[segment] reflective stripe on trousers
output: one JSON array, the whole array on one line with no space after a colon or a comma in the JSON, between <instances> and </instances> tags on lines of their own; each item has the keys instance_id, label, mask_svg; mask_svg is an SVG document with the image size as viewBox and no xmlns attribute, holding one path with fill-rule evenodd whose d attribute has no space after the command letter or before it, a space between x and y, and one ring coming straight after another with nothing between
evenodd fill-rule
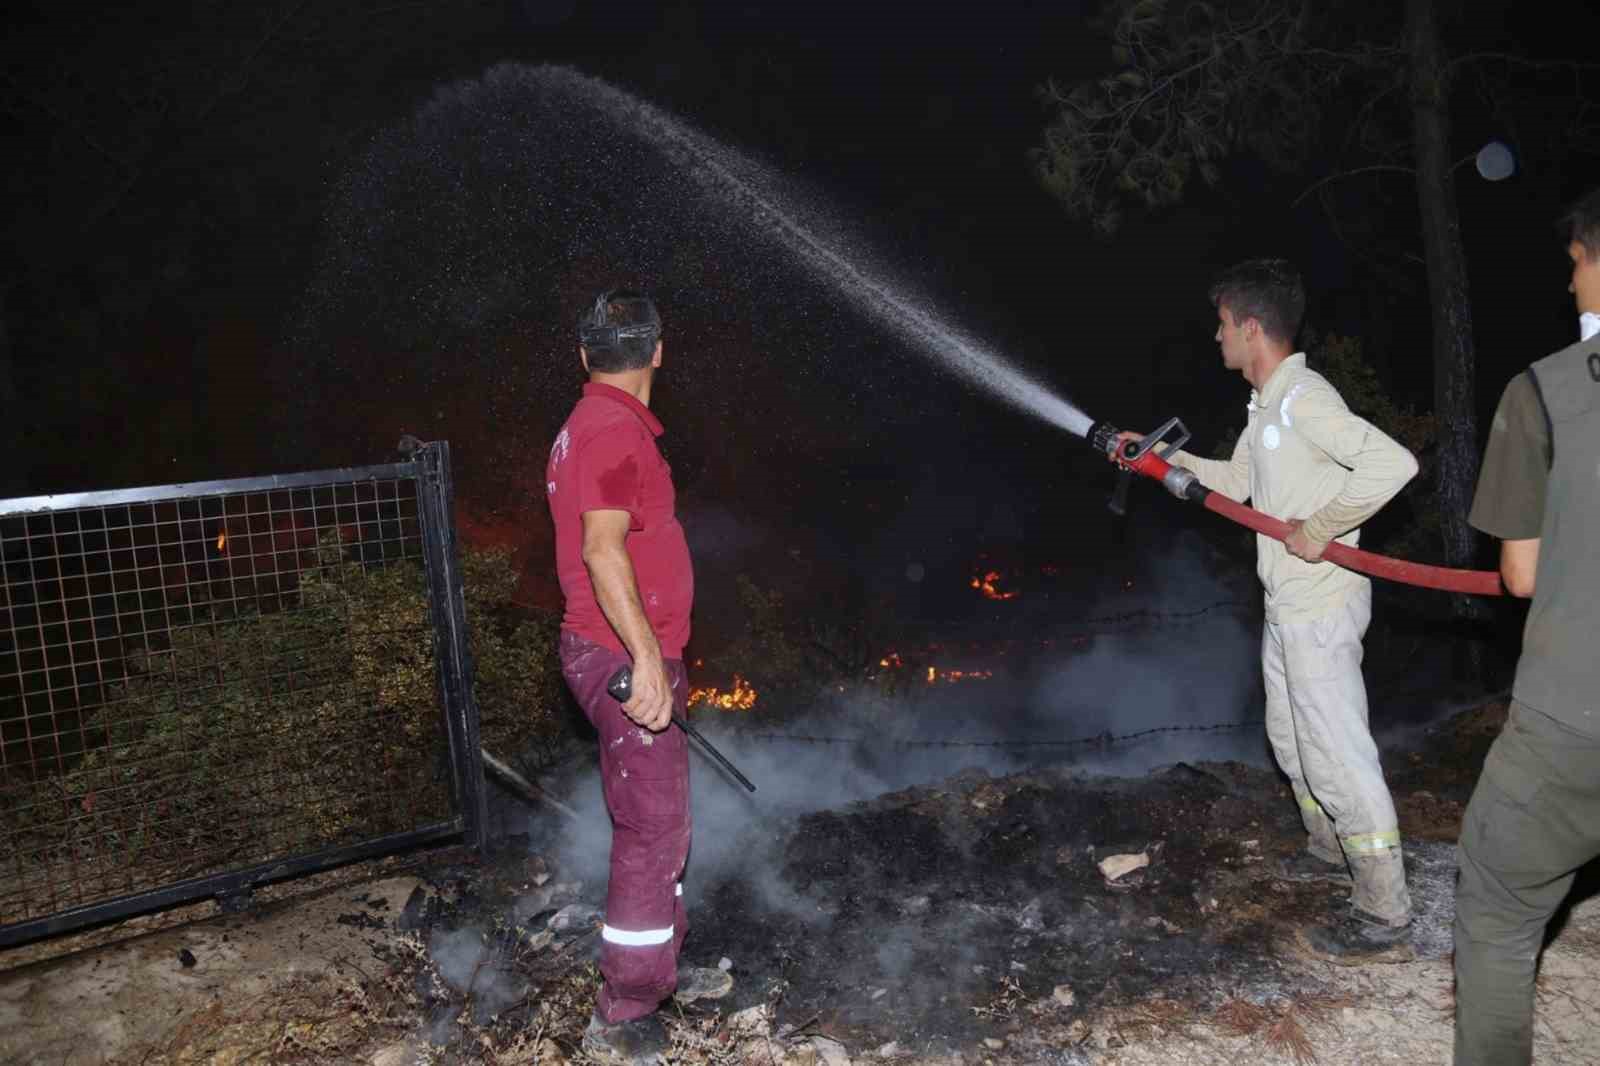
<instances>
[{"instance_id":1,"label":"reflective stripe on trousers","mask_svg":"<svg viewBox=\"0 0 1600 1066\"><path fill-rule=\"evenodd\" d=\"M601 931L602 940L612 944L629 947L653 946L665 943L673 938L675 928L671 925L657 929L632 930L616 928L609 924L604 924ZM682 897L682 884L678 883L675 890L675 897Z\"/></svg>"}]
</instances>

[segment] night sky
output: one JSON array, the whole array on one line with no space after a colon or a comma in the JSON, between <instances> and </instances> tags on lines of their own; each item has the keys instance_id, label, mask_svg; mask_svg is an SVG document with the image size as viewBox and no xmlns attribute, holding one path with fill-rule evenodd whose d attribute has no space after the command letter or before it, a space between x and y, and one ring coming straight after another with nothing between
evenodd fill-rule
<instances>
[{"instance_id":1,"label":"night sky","mask_svg":"<svg viewBox=\"0 0 1600 1066\"><path fill-rule=\"evenodd\" d=\"M1415 250L1415 198L1407 182L1339 183L1345 241L1314 199L1288 204L1337 158L1314 158L1311 172L1284 176L1243 160L1173 210L1131 217L1114 240L1095 240L1036 186L1026 160L1049 117L1037 87L1112 71L1106 42L1084 19L1093 4L1004 2L970 5L581 2L154 4L135 1L102 13L90 5L27 4L6 33L7 248L3 311L9 496L388 461L402 431L454 443L466 536L518 548L533 601L550 599L548 522L531 485L580 381L570 334L577 309L594 290L621 281L656 291L666 320L668 361L656 399L696 551L722 575L748 569L780 584L832 566L905 596L904 567L917 562L952 588L981 553L1030 565L1140 542L1103 513L1111 477L1073 440L954 381L801 268L736 203L718 204L630 134L549 99L521 103L512 71L559 63L628 91L782 175L804 217L952 322L1064 392L1093 416L1138 429L1179 413L1207 447L1236 423L1246 387L1217 360L1205 283L1216 268L1249 255L1288 255L1306 272L1313 328L1357 335L1400 400L1424 407L1430 395L1426 288ZM1575 327L1556 215L1600 176L1600 145L1561 138L1545 118L1573 95L1574 73L1553 68L1517 76L1529 104L1513 114L1471 83L1457 93L1455 140L1463 153L1496 136L1519 147L1519 175L1495 186L1458 171L1485 410L1511 372L1571 339ZM1450 47L1561 61L1600 38L1595 10L1527 20L1529 5L1440 3ZM1140 528L1178 521L1152 493L1137 503ZM1084 595L1106 575L1085 560ZM510 63L492 92L483 73Z\"/></svg>"}]
</instances>

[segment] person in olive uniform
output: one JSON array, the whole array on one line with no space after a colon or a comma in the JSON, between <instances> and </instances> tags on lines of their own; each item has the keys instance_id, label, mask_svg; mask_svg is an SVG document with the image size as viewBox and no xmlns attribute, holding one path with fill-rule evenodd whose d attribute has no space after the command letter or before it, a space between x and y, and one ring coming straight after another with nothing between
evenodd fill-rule
<instances>
[{"instance_id":1,"label":"person in olive uniform","mask_svg":"<svg viewBox=\"0 0 1600 1066\"><path fill-rule=\"evenodd\" d=\"M1600 243L1600 189L1578 202L1565 221L1581 341L1537 362L1507 385L1496 412L1470 517L1473 526L1501 540L1501 577L1510 594L1532 598L1506 726L1491 748L1465 815L1460 839L1455 928L1456 1013L1454 1059L1456 1066L1518 1066L1531 1062L1535 971L1546 925L1572 886L1577 869L1600 853L1600 659L1593 642L1600 615Z\"/></svg>"}]
</instances>

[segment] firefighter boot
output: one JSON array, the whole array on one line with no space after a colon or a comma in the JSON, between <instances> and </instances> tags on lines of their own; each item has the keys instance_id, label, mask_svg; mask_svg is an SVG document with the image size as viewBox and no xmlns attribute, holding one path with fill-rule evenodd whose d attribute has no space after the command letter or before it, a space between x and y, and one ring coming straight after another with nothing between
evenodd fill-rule
<instances>
[{"instance_id":1,"label":"firefighter boot","mask_svg":"<svg viewBox=\"0 0 1600 1066\"><path fill-rule=\"evenodd\" d=\"M1348 856L1354 880L1350 911L1332 922L1302 930L1298 935L1299 942L1313 954L1327 961L1344 965L1403 962L1414 957L1409 935L1410 901L1405 885L1402 850L1397 845Z\"/></svg>"}]
</instances>

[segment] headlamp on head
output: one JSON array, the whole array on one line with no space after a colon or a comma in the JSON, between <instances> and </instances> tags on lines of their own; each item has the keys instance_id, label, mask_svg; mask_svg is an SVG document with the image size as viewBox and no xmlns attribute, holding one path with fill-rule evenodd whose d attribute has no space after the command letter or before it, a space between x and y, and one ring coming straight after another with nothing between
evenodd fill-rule
<instances>
[{"instance_id":1,"label":"headlamp on head","mask_svg":"<svg viewBox=\"0 0 1600 1066\"><path fill-rule=\"evenodd\" d=\"M589 351L618 349L624 339L646 338L652 346L659 337L661 328L660 316L652 300L641 293L623 290L608 290L599 294L591 307L581 315L578 323L580 344Z\"/></svg>"}]
</instances>

